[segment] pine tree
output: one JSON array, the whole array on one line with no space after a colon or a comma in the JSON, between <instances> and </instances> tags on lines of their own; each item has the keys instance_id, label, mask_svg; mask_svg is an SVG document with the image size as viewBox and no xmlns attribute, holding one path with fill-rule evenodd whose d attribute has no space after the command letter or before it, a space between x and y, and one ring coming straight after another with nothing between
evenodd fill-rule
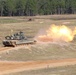
<instances>
[{"instance_id":1,"label":"pine tree","mask_svg":"<svg viewBox=\"0 0 76 75\"><path fill-rule=\"evenodd\" d=\"M6 0L5 6L6 6L7 15L12 16L14 14L15 10L15 0Z\"/></svg>"},{"instance_id":2,"label":"pine tree","mask_svg":"<svg viewBox=\"0 0 76 75\"><path fill-rule=\"evenodd\" d=\"M16 7L17 15L22 16L24 15L25 8L26 2L26 0L16 0Z\"/></svg>"}]
</instances>

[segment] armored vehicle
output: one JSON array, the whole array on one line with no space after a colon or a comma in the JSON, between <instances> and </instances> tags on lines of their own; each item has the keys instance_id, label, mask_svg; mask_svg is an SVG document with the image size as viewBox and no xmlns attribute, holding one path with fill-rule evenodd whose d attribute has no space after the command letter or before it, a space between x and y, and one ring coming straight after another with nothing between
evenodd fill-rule
<instances>
[{"instance_id":1,"label":"armored vehicle","mask_svg":"<svg viewBox=\"0 0 76 75\"><path fill-rule=\"evenodd\" d=\"M5 39L4 41L3 39L3 45L6 46L13 46L14 47L18 45L22 45L35 44L37 42L33 39L27 38L28 37L24 36L24 33L20 31L19 33L16 33L10 36L6 36Z\"/></svg>"}]
</instances>

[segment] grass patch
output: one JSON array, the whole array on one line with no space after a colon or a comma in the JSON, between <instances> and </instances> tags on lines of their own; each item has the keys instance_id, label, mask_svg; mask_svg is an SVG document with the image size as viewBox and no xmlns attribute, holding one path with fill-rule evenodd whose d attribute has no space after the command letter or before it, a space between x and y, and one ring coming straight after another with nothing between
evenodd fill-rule
<instances>
[{"instance_id":1,"label":"grass patch","mask_svg":"<svg viewBox=\"0 0 76 75\"><path fill-rule=\"evenodd\" d=\"M21 21L16 20L18 19L10 18L0 18L0 24L12 23L17 23Z\"/></svg>"}]
</instances>

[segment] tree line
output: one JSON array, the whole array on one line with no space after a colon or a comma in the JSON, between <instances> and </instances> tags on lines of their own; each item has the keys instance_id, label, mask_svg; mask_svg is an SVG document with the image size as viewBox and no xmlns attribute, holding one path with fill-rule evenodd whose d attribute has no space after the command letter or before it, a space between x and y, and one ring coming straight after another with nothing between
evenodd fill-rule
<instances>
[{"instance_id":1,"label":"tree line","mask_svg":"<svg viewBox=\"0 0 76 75\"><path fill-rule=\"evenodd\" d=\"M55 14L75 14L76 12L76 0L0 0L0 16L28 16L43 15L49 15L52 14L50 15Z\"/></svg>"}]
</instances>

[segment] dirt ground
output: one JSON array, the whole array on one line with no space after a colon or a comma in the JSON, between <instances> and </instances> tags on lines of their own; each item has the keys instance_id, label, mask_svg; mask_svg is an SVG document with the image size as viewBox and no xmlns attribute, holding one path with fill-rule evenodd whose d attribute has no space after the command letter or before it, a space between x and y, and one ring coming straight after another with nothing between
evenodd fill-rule
<instances>
[{"instance_id":1,"label":"dirt ground","mask_svg":"<svg viewBox=\"0 0 76 75\"><path fill-rule=\"evenodd\" d=\"M31 17L24 17L26 16L22 17L0 17L0 53L3 52L4 52L2 55L6 55L4 54L5 52L6 51L13 50L16 48L5 47L4 49L2 42L3 41L5 36L10 35L12 34L11 30L13 30L13 33L17 32L22 31L24 32L26 36L31 37L35 37L40 30L40 29L44 29L49 27L52 24L60 25L64 24L69 27L72 28L74 28L76 25L76 15L51 15L53 16L49 15L47 16L35 16L30 18L34 19L32 21L28 21L28 19ZM34 70L42 68L50 68L48 67L52 68L61 66L74 65L76 64L76 58L72 58L71 56L72 56L76 57L75 53L76 51L76 36L75 38L72 42L72 46L70 47L67 46L66 48L64 47L66 49L62 49L60 48L62 47L58 46L51 45L54 46L49 49L49 46L47 49L50 50L51 54L47 51L47 54L45 54L46 56L44 57L48 56L48 54L50 55L49 58L50 59L50 56L52 56L52 59L53 60L41 60L39 61L40 60L32 61L34 60L24 61L19 61L19 62L15 60L15 56L14 59L13 57L14 61L11 61L12 58L9 56L8 52L7 52L8 58L9 59L10 57L10 60L9 61L5 60L4 61L0 60L0 75L8 74L18 72L27 70L31 70L35 69ZM58 54L59 55L60 55L59 57L63 55L64 55L65 58L66 59L62 59L54 60L53 57ZM37 53L39 52L35 53L37 51L35 50L40 50L41 49L39 48L37 49L36 47L34 48L32 49L34 50L31 50L33 54L36 54L34 57L37 57L35 56L39 54ZM21 47L16 47L17 49L21 49ZM43 48L42 50L41 48L42 52L43 50L45 51L47 50ZM71 58L70 59L66 58L66 57L67 56ZM55 52L56 51L58 51L58 53L56 54ZM20 60L21 60L21 58L17 58ZM23 57L26 59L28 58ZM26 49L25 52L27 52ZM64 51L59 51L61 50L62 50ZM63 52L62 54L60 53ZM15 55L17 56L16 53ZM6 57L7 59L7 56L5 56ZM65 57L65 53L66 55ZM23 53L22 54L23 56Z\"/></svg>"},{"instance_id":2,"label":"dirt ground","mask_svg":"<svg viewBox=\"0 0 76 75\"><path fill-rule=\"evenodd\" d=\"M10 61L12 62L4 61L0 61L0 73L1 75L6 74L10 74L11 73L23 71L28 70L34 70L42 68L53 68L61 66L74 65L76 64L76 59L66 59L62 60L53 60L39 61L35 61L21 62L16 62Z\"/></svg>"}]
</instances>

